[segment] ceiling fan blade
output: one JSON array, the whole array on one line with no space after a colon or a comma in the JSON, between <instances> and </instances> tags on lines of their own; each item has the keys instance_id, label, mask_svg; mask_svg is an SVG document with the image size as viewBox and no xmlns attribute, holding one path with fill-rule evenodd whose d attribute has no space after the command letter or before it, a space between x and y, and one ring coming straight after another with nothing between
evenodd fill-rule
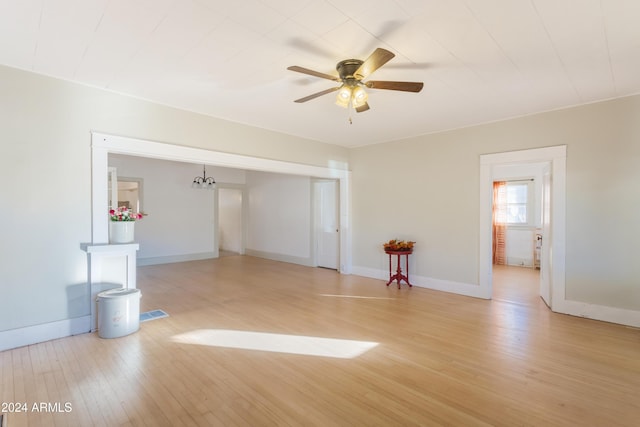
<instances>
[{"instance_id":1,"label":"ceiling fan blade","mask_svg":"<svg viewBox=\"0 0 640 427\"><path fill-rule=\"evenodd\" d=\"M364 84L369 88L376 89L396 90L399 91L416 92L420 92L424 86L424 82L409 82L387 81L369 81Z\"/></svg>"},{"instance_id":2,"label":"ceiling fan blade","mask_svg":"<svg viewBox=\"0 0 640 427\"><path fill-rule=\"evenodd\" d=\"M336 88L332 88L319 92L313 94L296 100L293 102L299 103L303 103L329 93L337 91L340 87L334 87Z\"/></svg>"},{"instance_id":3,"label":"ceiling fan blade","mask_svg":"<svg viewBox=\"0 0 640 427\"><path fill-rule=\"evenodd\" d=\"M355 107L355 111L359 113L362 112L369 110L370 108L368 104L369 103L366 103L362 105L356 108Z\"/></svg>"},{"instance_id":4,"label":"ceiling fan blade","mask_svg":"<svg viewBox=\"0 0 640 427\"><path fill-rule=\"evenodd\" d=\"M318 77L335 81L341 81L339 77L319 72L302 67L296 66L291 66L286 69L293 71Z\"/></svg>"},{"instance_id":5,"label":"ceiling fan blade","mask_svg":"<svg viewBox=\"0 0 640 427\"><path fill-rule=\"evenodd\" d=\"M390 60L396 55L391 52L381 48L377 48L359 67L354 74L354 77L361 80L365 78L371 74Z\"/></svg>"}]
</instances>

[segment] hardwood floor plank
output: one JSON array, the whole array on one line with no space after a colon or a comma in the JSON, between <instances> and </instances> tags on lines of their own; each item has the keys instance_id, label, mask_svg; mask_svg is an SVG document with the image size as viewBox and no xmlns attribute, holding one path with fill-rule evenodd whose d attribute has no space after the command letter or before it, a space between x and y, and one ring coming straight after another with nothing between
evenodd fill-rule
<instances>
[{"instance_id":1,"label":"hardwood floor plank","mask_svg":"<svg viewBox=\"0 0 640 427\"><path fill-rule=\"evenodd\" d=\"M142 267L138 268L138 284L142 291L141 310L164 309L170 317L142 323L140 332L116 339L101 339L95 334L85 334L0 353L1 398L29 402L71 402L73 412L10 414L11 427L25 425L172 426L369 425L560 426L573 425L636 426L640 413L640 331L632 328L551 313L537 294L537 271L529 269L498 268L494 272L494 300L481 300L419 288L386 287L383 281L244 256L229 256L218 259ZM337 357L342 345L375 342L373 347L353 358ZM302 353L318 346L335 357L292 353L291 342L304 342Z\"/></svg>"}]
</instances>

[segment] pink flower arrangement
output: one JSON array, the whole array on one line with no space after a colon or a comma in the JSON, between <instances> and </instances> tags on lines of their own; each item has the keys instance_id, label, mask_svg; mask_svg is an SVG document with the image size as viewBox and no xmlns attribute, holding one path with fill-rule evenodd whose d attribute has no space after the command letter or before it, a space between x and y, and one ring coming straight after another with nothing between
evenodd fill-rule
<instances>
[{"instance_id":1,"label":"pink flower arrangement","mask_svg":"<svg viewBox=\"0 0 640 427\"><path fill-rule=\"evenodd\" d=\"M138 219L142 219L143 216L142 213L134 213L130 211L127 207L123 206L114 209L110 209L109 213L111 221L135 221Z\"/></svg>"}]
</instances>

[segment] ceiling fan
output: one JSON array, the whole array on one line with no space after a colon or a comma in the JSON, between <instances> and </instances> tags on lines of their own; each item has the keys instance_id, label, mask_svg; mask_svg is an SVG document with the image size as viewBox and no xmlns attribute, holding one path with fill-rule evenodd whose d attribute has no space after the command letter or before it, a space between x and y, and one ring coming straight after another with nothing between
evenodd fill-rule
<instances>
[{"instance_id":1,"label":"ceiling fan","mask_svg":"<svg viewBox=\"0 0 640 427\"><path fill-rule=\"evenodd\" d=\"M342 83L341 85L295 100L296 103L303 103L332 92L338 91L337 104L346 108L353 107L357 113L369 110L368 96L364 88L393 90L419 93L423 87L423 82L376 81L374 80L362 81L385 64L395 56L392 52L378 47L365 61L357 59L347 59L340 62L335 66L339 76L335 76L296 66L291 66L286 69Z\"/></svg>"}]
</instances>

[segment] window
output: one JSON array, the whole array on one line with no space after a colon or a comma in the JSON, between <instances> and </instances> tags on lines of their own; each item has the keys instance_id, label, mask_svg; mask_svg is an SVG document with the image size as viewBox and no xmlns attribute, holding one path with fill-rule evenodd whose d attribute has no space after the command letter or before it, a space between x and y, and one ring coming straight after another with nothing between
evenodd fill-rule
<instances>
[{"instance_id":1,"label":"window","mask_svg":"<svg viewBox=\"0 0 640 427\"><path fill-rule=\"evenodd\" d=\"M514 225L524 225L528 224L528 217L529 183L515 182L508 182L506 186L506 223Z\"/></svg>"},{"instance_id":2,"label":"window","mask_svg":"<svg viewBox=\"0 0 640 427\"><path fill-rule=\"evenodd\" d=\"M533 180L518 180L516 181L508 181L499 186L495 201L497 203L496 212L496 222L500 224L519 226L517 225L526 226L534 224L533 211Z\"/></svg>"}]
</instances>

